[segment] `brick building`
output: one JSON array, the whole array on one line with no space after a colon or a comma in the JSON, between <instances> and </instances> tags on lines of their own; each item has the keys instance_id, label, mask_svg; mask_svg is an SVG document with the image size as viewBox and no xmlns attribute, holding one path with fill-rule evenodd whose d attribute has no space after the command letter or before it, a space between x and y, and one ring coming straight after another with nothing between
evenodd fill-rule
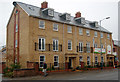
<instances>
[{"instance_id":1,"label":"brick building","mask_svg":"<svg viewBox=\"0 0 120 82\"><path fill-rule=\"evenodd\" d=\"M115 65L120 65L120 60L119 62L120 58L120 41L114 40L113 41L113 52Z\"/></svg>"},{"instance_id":2,"label":"brick building","mask_svg":"<svg viewBox=\"0 0 120 82\"><path fill-rule=\"evenodd\" d=\"M112 33L102 27L100 27L96 21L89 21L82 17L80 12L76 12L75 17L72 16L68 13L61 13L54 11L54 9L48 7L48 3L46 2L41 3L41 7L42 8L31 5L20 2L13 2L14 8L8 23L7 28L7 56L9 56L13 58L11 60L7 60L7 64L9 65L11 63L16 62L21 64L23 69L27 67L27 62L39 62L39 66L42 67L43 62L50 63L55 67L62 67L61 63L62 64L69 64L69 68L70 67L74 68L80 65L95 65L98 63L102 62L106 63L110 61L110 60L107 60L107 58L112 57L113 59L111 60L113 64L114 64L114 56L112 54ZM100 47L103 47L102 48L102 57L100 54ZM101 39L101 46L100 45L100 37Z\"/></svg>"}]
</instances>

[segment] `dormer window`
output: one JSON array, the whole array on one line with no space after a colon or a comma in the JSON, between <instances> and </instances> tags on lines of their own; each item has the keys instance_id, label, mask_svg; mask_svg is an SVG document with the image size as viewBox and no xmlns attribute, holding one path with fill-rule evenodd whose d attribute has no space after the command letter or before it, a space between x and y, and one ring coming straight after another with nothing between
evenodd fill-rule
<instances>
[{"instance_id":1,"label":"dormer window","mask_svg":"<svg viewBox=\"0 0 120 82\"><path fill-rule=\"evenodd\" d=\"M49 17L50 16L54 16L54 10L53 9L49 9L48 12Z\"/></svg>"},{"instance_id":2,"label":"dormer window","mask_svg":"<svg viewBox=\"0 0 120 82\"><path fill-rule=\"evenodd\" d=\"M99 27L98 22L96 21L92 22L89 24L93 27Z\"/></svg>"},{"instance_id":3,"label":"dormer window","mask_svg":"<svg viewBox=\"0 0 120 82\"><path fill-rule=\"evenodd\" d=\"M70 18L70 14L66 14L66 20L68 20L69 22Z\"/></svg>"},{"instance_id":4,"label":"dormer window","mask_svg":"<svg viewBox=\"0 0 120 82\"><path fill-rule=\"evenodd\" d=\"M82 24L85 24L85 18L81 17L77 17L79 18L75 18L76 21Z\"/></svg>"},{"instance_id":5,"label":"dormer window","mask_svg":"<svg viewBox=\"0 0 120 82\"><path fill-rule=\"evenodd\" d=\"M72 20L71 19L71 15L67 13L65 13L59 16L63 17L62 18L68 21Z\"/></svg>"},{"instance_id":6,"label":"dormer window","mask_svg":"<svg viewBox=\"0 0 120 82\"><path fill-rule=\"evenodd\" d=\"M44 14L45 14L52 17L54 16L54 9L50 8L46 8L42 10Z\"/></svg>"}]
</instances>

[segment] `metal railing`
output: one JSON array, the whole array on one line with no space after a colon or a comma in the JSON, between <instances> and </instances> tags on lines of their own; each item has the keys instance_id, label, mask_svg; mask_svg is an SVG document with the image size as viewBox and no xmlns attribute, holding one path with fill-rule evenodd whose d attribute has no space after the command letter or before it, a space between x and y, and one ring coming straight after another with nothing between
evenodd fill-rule
<instances>
[{"instance_id":1,"label":"metal railing","mask_svg":"<svg viewBox=\"0 0 120 82\"><path fill-rule=\"evenodd\" d=\"M53 46L53 44L45 44L43 49L40 49L39 44L40 43L35 43L35 51L43 51L41 52L47 51L51 51L58 52L62 52L62 45L60 44L56 46Z\"/></svg>"},{"instance_id":2,"label":"metal railing","mask_svg":"<svg viewBox=\"0 0 120 82\"><path fill-rule=\"evenodd\" d=\"M77 52L81 52L88 53L93 53L93 47L81 47L77 46L76 49Z\"/></svg>"}]
</instances>

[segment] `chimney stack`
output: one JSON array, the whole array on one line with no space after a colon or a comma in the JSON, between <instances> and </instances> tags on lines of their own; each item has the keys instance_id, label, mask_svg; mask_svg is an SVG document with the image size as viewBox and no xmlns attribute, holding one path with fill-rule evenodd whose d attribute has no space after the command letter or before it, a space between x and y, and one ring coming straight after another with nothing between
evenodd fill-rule
<instances>
[{"instance_id":1,"label":"chimney stack","mask_svg":"<svg viewBox=\"0 0 120 82\"><path fill-rule=\"evenodd\" d=\"M81 17L81 13L79 12L78 12L75 14L75 18Z\"/></svg>"},{"instance_id":2,"label":"chimney stack","mask_svg":"<svg viewBox=\"0 0 120 82\"><path fill-rule=\"evenodd\" d=\"M41 8L48 8L48 2L44 1L45 2L41 3Z\"/></svg>"}]
</instances>

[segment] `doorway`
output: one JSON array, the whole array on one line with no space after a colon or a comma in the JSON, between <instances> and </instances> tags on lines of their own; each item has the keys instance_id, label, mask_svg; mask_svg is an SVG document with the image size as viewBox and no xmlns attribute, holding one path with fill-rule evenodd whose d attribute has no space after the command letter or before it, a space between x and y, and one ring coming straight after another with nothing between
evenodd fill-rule
<instances>
[{"instance_id":1,"label":"doorway","mask_svg":"<svg viewBox=\"0 0 120 82\"><path fill-rule=\"evenodd\" d=\"M71 68L72 70L72 58L69 58L69 66L68 64L70 70Z\"/></svg>"}]
</instances>

